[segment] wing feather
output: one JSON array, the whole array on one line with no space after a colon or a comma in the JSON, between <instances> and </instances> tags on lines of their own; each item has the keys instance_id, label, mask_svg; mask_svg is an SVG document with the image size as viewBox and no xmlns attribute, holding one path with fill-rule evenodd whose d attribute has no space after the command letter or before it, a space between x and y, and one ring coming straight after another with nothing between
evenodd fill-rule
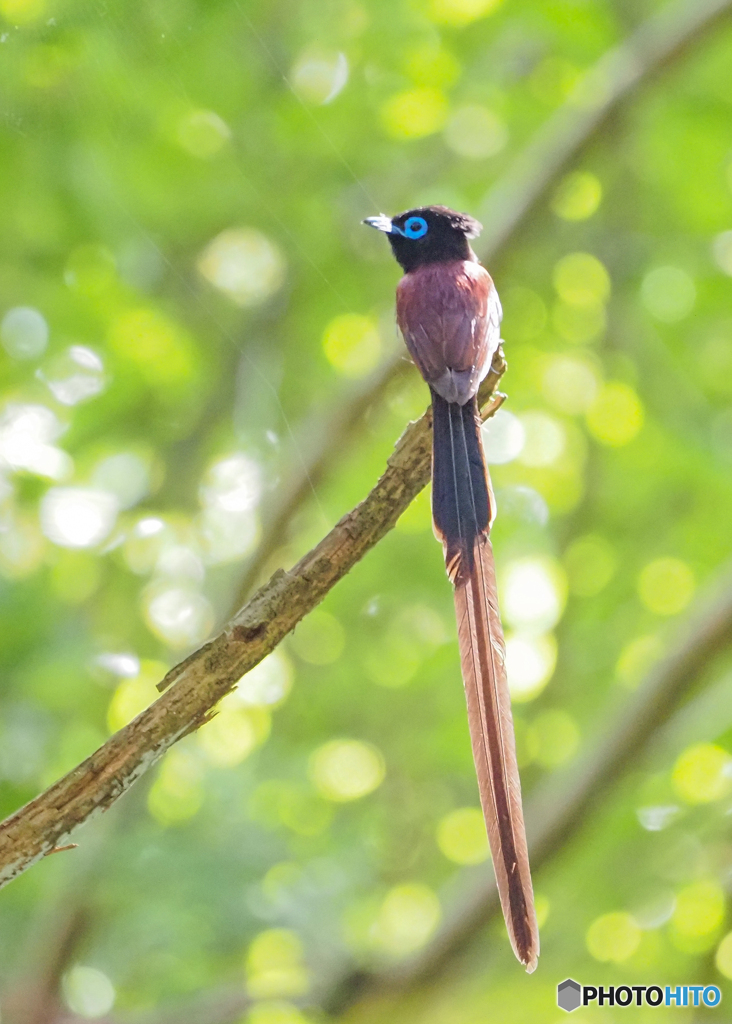
<instances>
[{"instance_id":1,"label":"wing feather","mask_svg":"<svg viewBox=\"0 0 732 1024\"><path fill-rule=\"evenodd\" d=\"M464 404L477 392L478 386L489 370L493 355L499 343L501 308L491 277L479 263L470 261L455 261L450 263L428 264L404 275L397 288L397 320L409 351L425 380L448 400ZM458 394L453 393L455 381Z\"/></svg>"}]
</instances>

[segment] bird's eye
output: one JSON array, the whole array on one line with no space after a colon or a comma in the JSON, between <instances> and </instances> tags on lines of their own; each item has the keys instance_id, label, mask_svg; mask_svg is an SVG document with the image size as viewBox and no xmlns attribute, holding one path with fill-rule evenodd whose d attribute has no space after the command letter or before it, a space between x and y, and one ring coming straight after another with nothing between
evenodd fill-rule
<instances>
[{"instance_id":1,"label":"bird's eye","mask_svg":"<svg viewBox=\"0 0 732 1024\"><path fill-rule=\"evenodd\" d=\"M403 232L404 236L411 239L418 239L424 236L428 230L428 225L425 218L414 216L407 219L404 225Z\"/></svg>"}]
</instances>

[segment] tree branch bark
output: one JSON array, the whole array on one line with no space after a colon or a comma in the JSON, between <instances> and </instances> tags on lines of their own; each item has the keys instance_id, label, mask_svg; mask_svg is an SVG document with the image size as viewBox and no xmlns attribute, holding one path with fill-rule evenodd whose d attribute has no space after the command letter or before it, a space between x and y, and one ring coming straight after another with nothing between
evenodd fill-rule
<instances>
[{"instance_id":1,"label":"tree branch bark","mask_svg":"<svg viewBox=\"0 0 732 1024\"><path fill-rule=\"evenodd\" d=\"M40 859L66 843L80 825L109 807L141 777L174 743L209 720L218 701L235 686L238 680L260 662L361 558L392 528L398 518L429 480L431 457L431 410L409 425L397 444L384 473L365 500L345 516L290 572L279 570L228 623L221 633L170 671L158 687L168 691L80 765L0 824L0 888ZM501 401L494 391L506 367L500 348L479 394L480 404L489 403L483 415L491 416Z\"/></svg>"},{"instance_id":2,"label":"tree branch bark","mask_svg":"<svg viewBox=\"0 0 732 1024\"><path fill-rule=\"evenodd\" d=\"M356 431L368 409L378 402L389 384L408 371L411 365L403 352L382 365L375 375L357 395L350 394L331 417L324 431L322 444L304 466L298 466L287 479L292 481L269 514L263 517L266 521L261 539L254 553L245 566L242 578L238 586L232 612L240 608L255 586L273 554L282 541L295 514L325 476L334 460L343 452L348 451L348 442Z\"/></svg>"}]
</instances>

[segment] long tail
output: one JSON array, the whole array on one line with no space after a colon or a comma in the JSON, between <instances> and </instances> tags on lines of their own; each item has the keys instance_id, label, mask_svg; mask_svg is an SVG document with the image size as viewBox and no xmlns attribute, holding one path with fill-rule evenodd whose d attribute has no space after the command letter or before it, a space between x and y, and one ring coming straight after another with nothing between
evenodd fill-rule
<instances>
[{"instance_id":1,"label":"long tail","mask_svg":"<svg viewBox=\"0 0 732 1024\"><path fill-rule=\"evenodd\" d=\"M488 535L492 519L493 500L482 447L476 398L463 406L448 402L433 391L433 519L435 532L443 544L448 575L453 582L463 680L466 693L472 748L499 894L510 940L517 958L531 973L537 966L539 943L524 825L510 701L506 675L504 639L499 615L492 548Z\"/></svg>"}]
</instances>

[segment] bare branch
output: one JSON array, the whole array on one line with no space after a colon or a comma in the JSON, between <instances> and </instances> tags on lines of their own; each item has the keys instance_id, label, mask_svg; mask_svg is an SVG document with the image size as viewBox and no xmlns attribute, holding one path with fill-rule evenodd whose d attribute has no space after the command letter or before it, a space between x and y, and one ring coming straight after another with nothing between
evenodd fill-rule
<instances>
[{"instance_id":1,"label":"bare branch","mask_svg":"<svg viewBox=\"0 0 732 1024\"><path fill-rule=\"evenodd\" d=\"M279 570L228 623L221 633L169 672L158 688L167 692L70 773L0 824L0 886L6 884L56 848L67 844L74 831L87 820L108 808L178 740L206 723L219 700L232 689L239 679L261 661L359 560L392 528L398 518L429 480L431 456L431 410L420 418L409 426L398 442L383 475L365 500L343 518L290 572ZM490 399L506 366L500 348L479 395L482 404ZM485 414L492 414L498 406L492 402Z\"/></svg>"}]
</instances>

